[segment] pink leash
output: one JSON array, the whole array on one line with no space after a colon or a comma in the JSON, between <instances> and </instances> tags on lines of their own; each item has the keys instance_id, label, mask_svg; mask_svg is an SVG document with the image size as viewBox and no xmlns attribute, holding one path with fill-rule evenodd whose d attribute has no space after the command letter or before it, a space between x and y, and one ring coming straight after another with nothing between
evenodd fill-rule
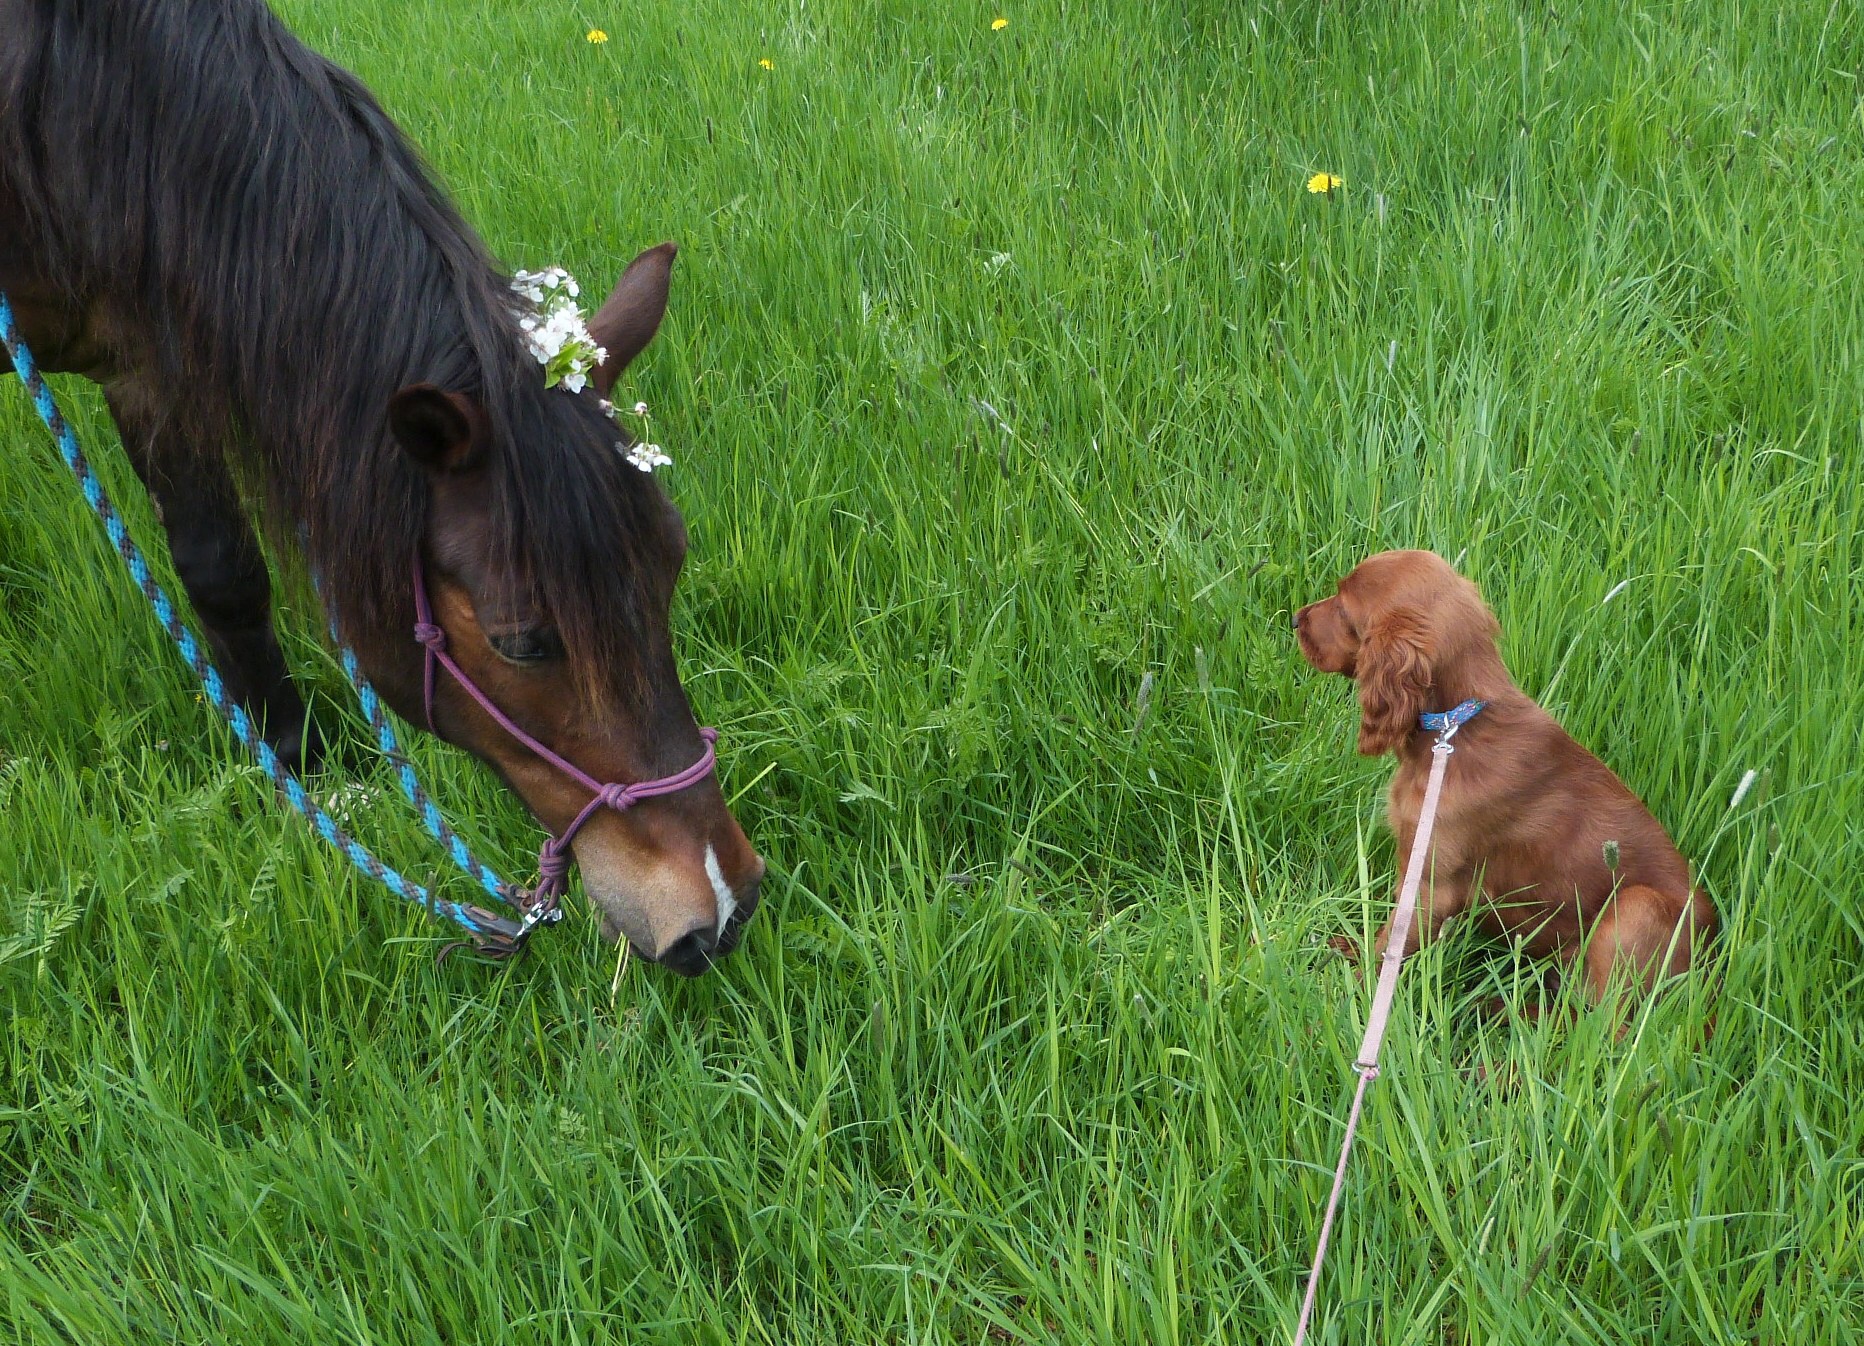
<instances>
[{"instance_id":1,"label":"pink leash","mask_svg":"<svg viewBox=\"0 0 1864 1346\"><path fill-rule=\"evenodd\" d=\"M1379 1074L1378 1061L1389 1018L1408 934L1413 919L1449 755L1454 751L1449 741L1464 720L1444 725L1432 750L1433 760L1405 877L1391 920L1373 1001L1355 1064L1359 1078L1351 1106L1334 1179L1322 1223L1293 1345L1303 1346L1316 1299L1322 1269L1343 1186L1367 1087Z\"/></svg>"}]
</instances>

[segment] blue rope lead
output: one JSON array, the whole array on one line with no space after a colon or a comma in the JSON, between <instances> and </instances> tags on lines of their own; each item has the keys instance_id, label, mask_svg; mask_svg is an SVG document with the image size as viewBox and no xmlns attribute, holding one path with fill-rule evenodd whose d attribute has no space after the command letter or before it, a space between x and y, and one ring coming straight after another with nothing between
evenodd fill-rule
<instances>
[{"instance_id":1,"label":"blue rope lead","mask_svg":"<svg viewBox=\"0 0 1864 1346\"><path fill-rule=\"evenodd\" d=\"M478 860L450 827L420 783L377 693L362 673L352 650L338 642L339 658L346 675L357 692L358 700L375 733L378 746L393 764L402 789L429 832L442 846L458 868L475 880L495 899L506 902L514 901L514 895L490 868Z\"/></svg>"},{"instance_id":2,"label":"blue rope lead","mask_svg":"<svg viewBox=\"0 0 1864 1346\"><path fill-rule=\"evenodd\" d=\"M315 831L363 872L401 898L458 924L487 952L501 955L518 952L534 923L515 921L478 907L443 899L389 867L351 837L309 794L257 731L243 707L229 696L221 676L179 616L94 473L20 335L7 297L0 291L0 340L83 494L164 629L202 685L205 695L291 807L307 819ZM343 645L339 653L381 746L395 764L402 787L448 855L494 897L508 902L510 891L489 868L473 857L419 785L374 690L362 676L352 651Z\"/></svg>"}]
</instances>

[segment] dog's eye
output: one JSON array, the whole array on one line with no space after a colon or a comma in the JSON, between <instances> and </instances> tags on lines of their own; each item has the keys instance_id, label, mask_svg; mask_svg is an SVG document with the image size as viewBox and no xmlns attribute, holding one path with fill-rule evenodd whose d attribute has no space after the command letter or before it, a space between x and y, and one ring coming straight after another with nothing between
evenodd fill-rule
<instances>
[{"instance_id":1,"label":"dog's eye","mask_svg":"<svg viewBox=\"0 0 1864 1346\"><path fill-rule=\"evenodd\" d=\"M556 632L548 628L537 629L490 636L489 642L496 653L507 662L522 665L537 664L561 657L563 652L560 640Z\"/></svg>"}]
</instances>

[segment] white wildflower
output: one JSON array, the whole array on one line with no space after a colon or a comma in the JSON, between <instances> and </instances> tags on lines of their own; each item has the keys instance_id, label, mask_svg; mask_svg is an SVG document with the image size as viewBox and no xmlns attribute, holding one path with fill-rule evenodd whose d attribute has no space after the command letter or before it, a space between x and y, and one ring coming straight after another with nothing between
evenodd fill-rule
<instances>
[{"instance_id":1,"label":"white wildflower","mask_svg":"<svg viewBox=\"0 0 1864 1346\"><path fill-rule=\"evenodd\" d=\"M670 466L672 461L662 450L659 445L648 443L638 443L625 449L625 457L630 464L645 473L650 473L657 467Z\"/></svg>"},{"instance_id":2,"label":"white wildflower","mask_svg":"<svg viewBox=\"0 0 1864 1346\"><path fill-rule=\"evenodd\" d=\"M655 443L641 442L630 445L617 441L616 448L632 466L645 473L651 473L656 467L671 466L671 458ZM642 434L651 434L651 422L648 405L643 401L637 401L632 409L634 414L643 421Z\"/></svg>"},{"instance_id":3,"label":"white wildflower","mask_svg":"<svg viewBox=\"0 0 1864 1346\"><path fill-rule=\"evenodd\" d=\"M565 269L553 267L541 272L517 271L511 281L512 292L522 301L517 322L532 354L544 368L546 388L560 385L575 395L589 386L589 375L607 359L607 352L595 342L575 301L581 291L574 279Z\"/></svg>"}]
</instances>

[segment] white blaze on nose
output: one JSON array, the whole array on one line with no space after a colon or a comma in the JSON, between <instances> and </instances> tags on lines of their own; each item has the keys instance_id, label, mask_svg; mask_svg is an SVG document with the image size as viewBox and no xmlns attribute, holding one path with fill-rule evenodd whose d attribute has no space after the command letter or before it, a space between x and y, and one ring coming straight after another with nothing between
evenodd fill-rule
<instances>
[{"instance_id":1,"label":"white blaze on nose","mask_svg":"<svg viewBox=\"0 0 1864 1346\"><path fill-rule=\"evenodd\" d=\"M722 934L737 905L736 899L724 878L713 846L708 842L704 857L704 868L715 894L717 905L717 931Z\"/></svg>"}]
</instances>

